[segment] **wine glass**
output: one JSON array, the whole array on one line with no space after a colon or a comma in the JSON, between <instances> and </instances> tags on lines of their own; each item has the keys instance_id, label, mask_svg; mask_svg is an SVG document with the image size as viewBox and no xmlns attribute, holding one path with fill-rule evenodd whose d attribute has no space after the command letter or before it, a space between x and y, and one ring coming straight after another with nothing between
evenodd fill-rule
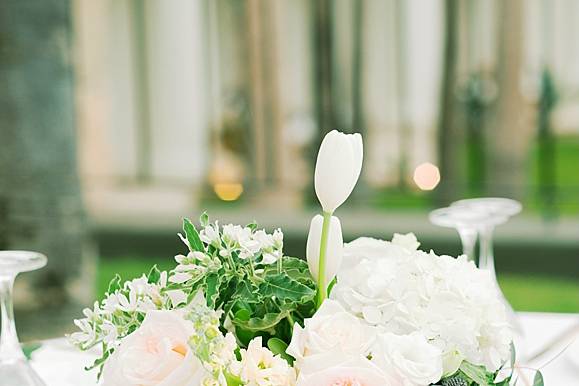
<instances>
[{"instance_id":1,"label":"wine glass","mask_svg":"<svg viewBox=\"0 0 579 386\"><path fill-rule=\"evenodd\" d=\"M522 205L517 201L505 198L490 198L477 198L460 200L453 203L451 207L461 208L463 210L469 210L486 212L488 216L485 220L479 223L478 231L480 234L480 248L479 267L490 271L496 282L496 274L494 261L493 240L494 228L498 225L505 223L510 217L519 213L522 209Z\"/></svg>"},{"instance_id":2,"label":"wine glass","mask_svg":"<svg viewBox=\"0 0 579 386\"><path fill-rule=\"evenodd\" d=\"M460 200L453 203L451 207L461 208L465 210L481 211L486 212L488 216L485 221L481 221L479 225L478 230L480 237L479 268L489 271L495 287L502 299L512 324L522 334L522 329L514 311L511 305L507 300L499 286L495 268L493 246L493 236L495 227L508 221L509 218L519 213L522 209L522 205L517 201L508 198L490 197L485 198L477 198Z\"/></svg>"},{"instance_id":3,"label":"wine glass","mask_svg":"<svg viewBox=\"0 0 579 386\"><path fill-rule=\"evenodd\" d=\"M463 248L463 252L470 261L475 261L475 255L474 250L477 238L479 224L487 219L488 215L486 212L478 210L472 210L468 208L458 206L454 207L451 206L434 210L429 214L429 218L432 223L439 226L455 228L459 234Z\"/></svg>"},{"instance_id":4,"label":"wine glass","mask_svg":"<svg viewBox=\"0 0 579 386\"><path fill-rule=\"evenodd\" d=\"M2 386L45 386L45 384L29 365L19 343L16 330L13 309L13 286L16 276L20 273L39 269L46 265L47 257L39 253L27 251L0 251L0 295L1 317L0 348L0 382Z\"/></svg>"}]
</instances>

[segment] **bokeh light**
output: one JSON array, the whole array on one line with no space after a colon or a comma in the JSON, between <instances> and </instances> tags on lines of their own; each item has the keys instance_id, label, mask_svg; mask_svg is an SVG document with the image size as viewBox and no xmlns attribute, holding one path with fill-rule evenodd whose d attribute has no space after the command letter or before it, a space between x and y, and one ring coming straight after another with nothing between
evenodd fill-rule
<instances>
[{"instance_id":1,"label":"bokeh light","mask_svg":"<svg viewBox=\"0 0 579 386\"><path fill-rule=\"evenodd\" d=\"M221 200L226 201L235 201L240 197L243 192L243 185L238 183L216 183L213 187L215 193Z\"/></svg>"},{"instance_id":2,"label":"bokeh light","mask_svg":"<svg viewBox=\"0 0 579 386\"><path fill-rule=\"evenodd\" d=\"M428 191L434 189L439 184L440 180L440 175L439 168L435 165L431 163L427 162L421 164L415 169L413 179L415 183L419 189Z\"/></svg>"}]
</instances>

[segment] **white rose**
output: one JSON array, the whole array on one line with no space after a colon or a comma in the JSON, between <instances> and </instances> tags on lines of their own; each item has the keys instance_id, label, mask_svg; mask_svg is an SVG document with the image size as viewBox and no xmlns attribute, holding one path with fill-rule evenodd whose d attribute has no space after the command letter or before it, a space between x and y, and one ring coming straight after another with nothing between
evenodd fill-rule
<instances>
[{"instance_id":1,"label":"white rose","mask_svg":"<svg viewBox=\"0 0 579 386\"><path fill-rule=\"evenodd\" d=\"M372 348L372 361L385 372L395 378L400 380L401 384L405 386L421 386L435 383L441 379L443 373L442 366L442 353L438 348L431 344L421 335L417 333L409 335L397 335L390 333L383 333L378 336Z\"/></svg>"},{"instance_id":2,"label":"white rose","mask_svg":"<svg viewBox=\"0 0 579 386\"><path fill-rule=\"evenodd\" d=\"M365 355L374 339L374 329L364 323L360 319L348 312L337 302L327 298L313 317L304 321L304 329L295 323L291 342L286 351L296 359L296 367L300 367L304 360L311 356L328 353L342 353L352 355Z\"/></svg>"},{"instance_id":3,"label":"white rose","mask_svg":"<svg viewBox=\"0 0 579 386\"><path fill-rule=\"evenodd\" d=\"M298 378L297 386L348 386L352 385L375 386L402 386L402 384L385 373L365 357L361 355L353 356L348 356L332 353L317 355L314 359L309 359L307 364L301 372Z\"/></svg>"},{"instance_id":4,"label":"white rose","mask_svg":"<svg viewBox=\"0 0 579 386\"><path fill-rule=\"evenodd\" d=\"M120 345L106 362L103 372L103 386L139 386L143 385L154 386L194 386L199 385L201 381L207 374L198 358L193 354L188 344L188 340L192 333L192 327L189 321L184 320L179 311L161 311L155 310L148 312L141 326L131 334L123 339Z\"/></svg>"}]
</instances>

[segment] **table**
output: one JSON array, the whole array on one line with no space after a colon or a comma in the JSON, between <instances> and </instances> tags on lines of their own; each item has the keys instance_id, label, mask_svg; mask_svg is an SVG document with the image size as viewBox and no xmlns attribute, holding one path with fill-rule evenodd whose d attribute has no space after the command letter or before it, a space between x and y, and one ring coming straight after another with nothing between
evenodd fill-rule
<instances>
[{"instance_id":1,"label":"table","mask_svg":"<svg viewBox=\"0 0 579 386\"><path fill-rule=\"evenodd\" d=\"M546 386L579 386L579 339L575 342L573 337L568 336L550 352L531 362L524 360L537 352L562 333L579 324L579 314L529 313L518 313L524 333L523 339L517 343L521 367L541 367ZM49 386L96 386L96 376L94 371L89 373L83 370L84 366L90 365L94 359L94 354L88 353L80 353L72 347L63 339L57 339L44 342L42 347L34 352L32 356L32 365ZM527 370L520 370L521 379L517 386L530 385L534 372Z\"/></svg>"}]
</instances>

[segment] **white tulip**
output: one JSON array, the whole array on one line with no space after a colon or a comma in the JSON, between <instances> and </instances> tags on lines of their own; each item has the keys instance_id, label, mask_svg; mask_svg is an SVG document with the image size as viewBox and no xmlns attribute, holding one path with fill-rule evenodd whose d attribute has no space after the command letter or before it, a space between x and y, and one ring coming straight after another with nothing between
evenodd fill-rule
<instances>
[{"instance_id":1,"label":"white tulip","mask_svg":"<svg viewBox=\"0 0 579 386\"><path fill-rule=\"evenodd\" d=\"M332 214L348 197L351 193L359 177L361 171L363 156L363 149L362 138L359 133L353 134L345 134L334 129L326 135L322 142L318 153L315 171L315 191L324 211Z\"/></svg>"},{"instance_id":2,"label":"white tulip","mask_svg":"<svg viewBox=\"0 0 579 386\"><path fill-rule=\"evenodd\" d=\"M325 266L323 278L323 284L319 282L320 251L322 231L324 218L320 215L315 215L311 222L307 241L306 254L308 265L313 278L318 282L318 286L322 288L324 292L330 282L337 273L340 267L342 261L343 247L343 241L340 221L336 216L331 216L329 223L329 228L327 232L327 245L324 257L325 262Z\"/></svg>"}]
</instances>

